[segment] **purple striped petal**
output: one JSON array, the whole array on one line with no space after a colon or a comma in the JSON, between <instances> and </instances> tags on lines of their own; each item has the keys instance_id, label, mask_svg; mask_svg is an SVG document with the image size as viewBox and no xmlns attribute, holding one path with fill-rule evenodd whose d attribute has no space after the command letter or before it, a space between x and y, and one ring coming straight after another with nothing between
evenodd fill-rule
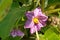
<instances>
[{"instance_id":1,"label":"purple striped petal","mask_svg":"<svg viewBox=\"0 0 60 40\"><path fill-rule=\"evenodd\" d=\"M24 33L19 30L17 30L16 34L17 32L17 36L19 36L23 37L24 35Z\"/></svg>"},{"instance_id":2,"label":"purple striped petal","mask_svg":"<svg viewBox=\"0 0 60 40\"><path fill-rule=\"evenodd\" d=\"M43 21L47 21L48 17L45 15L41 13L40 12L39 19L39 20Z\"/></svg>"},{"instance_id":3,"label":"purple striped petal","mask_svg":"<svg viewBox=\"0 0 60 40\"><path fill-rule=\"evenodd\" d=\"M28 19L28 20L32 20L33 16L34 16L33 12L28 11L27 13L26 11L26 15Z\"/></svg>"},{"instance_id":4,"label":"purple striped petal","mask_svg":"<svg viewBox=\"0 0 60 40\"><path fill-rule=\"evenodd\" d=\"M12 30L11 35L12 37L16 37L17 35L16 30Z\"/></svg>"},{"instance_id":5,"label":"purple striped petal","mask_svg":"<svg viewBox=\"0 0 60 40\"><path fill-rule=\"evenodd\" d=\"M37 27L42 27L44 26L40 23L36 24L39 26Z\"/></svg>"},{"instance_id":6,"label":"purple striped petal","mask_svg":"<svg viewBox=\"0 0 60 40\"><path fill-rule=\"evenodd\" d=\"M24 28L29 28L34 27L34 22L29 20L27 20L27 22L25 24Z\"/></svg>"},{"instance_id":7,"label":"purple striped petal","mask_svg":"<svg viewBox=\"0 0 60 40\"><path fill-rule=\"evenodd\" d=\"M35 17L39 15L39 12L41 12L41 9L37 8L34 10L34 15Z\"/></svg>"},{"instance_id":8,"label":"purple striped petal","mask_svg":"<svg viewBox=\"0 0 60 40\"><path fill-rule=\"evenodd\" d=\"M24 35L24 33L19 30L15 29L13 31L12 29L11 36L14 37L19 36L23 37Z\"/></svg>"},{"instance_id":9,"label":"purple striped petal","mask_svg":"<svg viewBox=\"0 0 60 40\"><path fill-rule=\"evenodd\" d=\"M37 29L35 25L33 26L35 27L30 28L30 32L31 34L35 33Z\"/></svg>"},{"instance_id":10,"label":"purple striped petal","mask_svg":"<svg viewBox=\"0 0 60 40\"><path fill-rule=\"evenodd\" d=\"M45 27L40 23L39 23L36 25L37 31L41 30L41 27Z\"/></svg>"},{"instance_id":11,"label":"purple striped petal","mask_svg":"<svg viewBox=\"0 0 60 40\"><path fill-rule=\"evenodd\" d=\"M45 26L46 26L46 21L39 20L42 25Z\"/></svg>"}]
</instances>

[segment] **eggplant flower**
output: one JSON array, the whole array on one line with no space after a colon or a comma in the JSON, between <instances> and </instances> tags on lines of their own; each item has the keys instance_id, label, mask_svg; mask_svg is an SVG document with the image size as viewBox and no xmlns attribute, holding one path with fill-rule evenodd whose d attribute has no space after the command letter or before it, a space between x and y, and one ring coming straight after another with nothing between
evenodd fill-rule
<instances>
[{"instance_id":1,"label":"eggplant flower","mask_svg":"<svg viewBox=\"0 0 60 40\"><path fill-rule=\"evenodd\" d=\"M19 30L15 29L11 31L11 36L14 37L19 36L23 37L24 35L24 33Z\"/></svg>"},{"instance_id":2,"label":"eggplant flower","mask_svg":"<svg viewBox=\"0 0 60 40\"><path fill-rule=\"evenodd\" d=\"M42 12L40 8L36 8L35 10L31 11L27 11L26 14L27 19L28 19L25 24L24 28L30 28L30 33L32 34L36 32L37 29L37 31L41 30L41 27L44 27L46 24L46 22L48 18L46 15L42 14Z\"/></svg>"}]
</instances>

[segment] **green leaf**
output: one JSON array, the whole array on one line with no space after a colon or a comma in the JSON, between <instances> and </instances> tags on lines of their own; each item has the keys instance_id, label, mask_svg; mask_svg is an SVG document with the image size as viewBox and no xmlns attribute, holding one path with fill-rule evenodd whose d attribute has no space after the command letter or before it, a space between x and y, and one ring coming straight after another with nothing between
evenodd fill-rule
<instances>
[{"instance_id":1,"label":"green leaf","mask_svg":"<svg viewBox=\"0 0 60 40\"><path fill-rule=\"evenodd\" d=\"M14 26L15 23L17 19L21 18L24 14L25 10L26 12L26 7L21 7L21 9L17 3L18 7L14 6L13 7L14 3L12 6L13 6L7 15L4 19L4 20L0 22L0 37L4 39L5 38L8 36L9 36L11 30Z\"/></svg>"},{"instance_id":2,"label":"green leaf","mask_svg":"<svg viewBox=\"0 0 60 40\"><path fill-rule=\"evenodd\" d=\"M0 21L2 21L4 19L8 12L11 6L12 2L12 0L1 0L0 3Z\"/></svg>"},{"instance_id":3,"label":"green leaf","mask_svg":"<svg viewBox=\"0 0 60 40\"><path fill-rule=\"evenodd\" d=\"M50 25L48 25L44 27L41 29L41 32L45 33L47 29L48 30L50 27Z\"/></svg>"},{"instance_id":4,"label":"green leaf","mask_svg":"<svg viewBox=\"0 0 60 40\"><path fill-rule=\"evenodd\" d=\"M17 0L20 2L24 4L31 4L32 0Z\"/></svg>"},{"instance_id":5,"label":"green leaf","mask_svg":"<svg viewBox=\"0 0 60 40\"><path fill-rule=\"evenodd\" d=\"M24 4L28 2L30 0L18 0L23 3L24 3Z\"/></svg>"},{"instance_id":6,"label":"green leaf","mask_svg":"<svg viewBox=\"0 0 60 40\"><path fill-rule=\"evenodd\" d=\"M6 40L21 40L21 38L19 37L12 37L10 36L5 39Z\"/></svg>"},{"instance_id":7,"label":"green leaf","mask_svg":"<svg viewBox=\"0 0 60 40\"><path fill-rule=\"evenodd\" d=\"M45 36L41 34L39 34L39 36L40 40L45 40Z\"/></svg>"},{"instance_id":8,"label":"green leaf","mask_svg":"<svg viewBox=\"0 0 60 40\"><path fill-rule=\"evenodd\" d=\"M51 28L47 30L44 35L45 35L46 40L59 40L58 36Z\"/></svg>"},{"instance_id":9,"label":"green leaf","mask_svg":"<svg viewBox=\"0 0 60 40\"><path fill-rule=\"evenodd\" d=\"M52 9L56 7L56 5L60 4L60 0L48 0L48 5L47 9L48 7Z\"/></svg>"},{"instance_id":10,"label":"green leaf","mask_svg":"<svg viewBox=\"0 0 60 40\"><path fill-rule=\"evenodd\" d=\"M60 40L60 34L59 36L59 40Z\"/></svg>"},{"instance_id":11,"label":"green leaf","mask_svg":"<svg viewBox=\"0 0 60 40\"><path fill-rule=\"evenodd\" d=\"M60 4L60 0L48 0L48 5L53 5Z\"/></svg>"},{"instance_id":12,"label":"green leaf","mask_svg":"<svg viewBox=\"0 0 60 40\"><path fill-rule=\"evenodd\" d=\"M58 5L60 5L60 0L48 0L48 4L46 8L46 10L56 9L54 8Z\"/></svg>"}]
</instances>

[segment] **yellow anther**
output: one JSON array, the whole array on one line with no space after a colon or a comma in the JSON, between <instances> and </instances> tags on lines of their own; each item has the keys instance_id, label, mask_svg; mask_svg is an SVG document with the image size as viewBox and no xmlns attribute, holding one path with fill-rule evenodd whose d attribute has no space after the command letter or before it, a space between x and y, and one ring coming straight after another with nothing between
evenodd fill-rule
<instances>
[{"instance_id":1,"label":"yellow anther","mask_svg":"<svg viewBox=\"0 0 60 40\"><path fill-rule=\"evenodd\" d=\"M37 24L39 22L38 18L33 18L33 22Z\"/></svg>"}]
</instances>

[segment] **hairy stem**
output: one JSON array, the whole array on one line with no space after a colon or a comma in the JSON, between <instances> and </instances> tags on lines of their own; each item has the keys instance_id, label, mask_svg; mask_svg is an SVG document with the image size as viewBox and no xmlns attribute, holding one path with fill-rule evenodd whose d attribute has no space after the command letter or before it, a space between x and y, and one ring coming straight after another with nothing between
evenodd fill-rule
<instances>
[{"instance_id":1,"label":"hairy stem","mask_svg":"<svg viewBox=\"0 0 60 40\"><path fill-rule=\"evenodd\" d=\"M39 38L38 31L36 29L36 34L37 40L39 40Z\"/></svg>"}]
</instances>

